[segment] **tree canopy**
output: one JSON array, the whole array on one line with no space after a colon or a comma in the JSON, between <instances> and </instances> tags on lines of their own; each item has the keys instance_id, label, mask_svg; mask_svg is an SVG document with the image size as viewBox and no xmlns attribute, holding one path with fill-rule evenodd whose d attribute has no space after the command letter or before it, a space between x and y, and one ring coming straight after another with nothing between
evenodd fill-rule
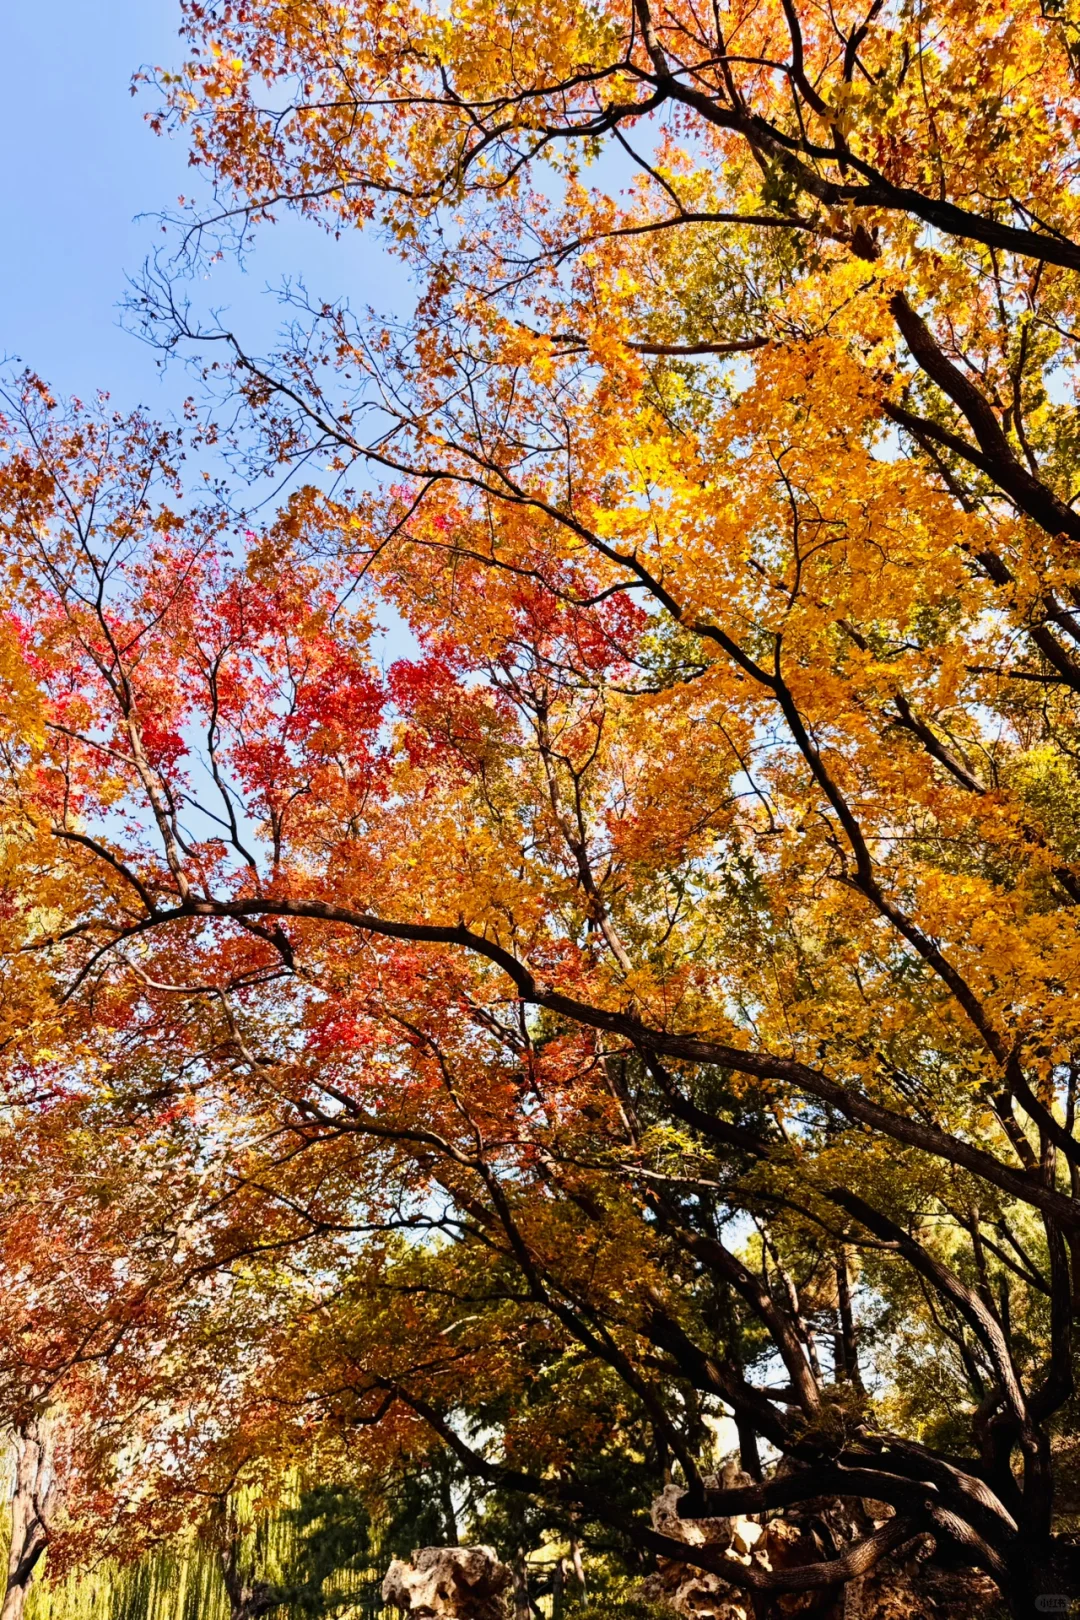
<instances>
[{"instance_id":1,"label":"tree canopy","mask_svg":"<svg viewBox=\"0 0 1080 1620\"><path fill-rule=\"evenodd\" d=\"M48 1120L75 1095L88 1130L184 1131L186 1219L158 1285L163 1337L217 1347L226 1412L198 1434L216 1460L362 1450L373 1473L440 1452L485 1486L642 1551L717 1569L765 1611L784 1592L833 1589L918 1534L990 1576L1017 1617L1045 1593L1080 1594L1075 1541L1075 1316L1080 1303L1080 820L1077 815L1080 589L1075 358L1079 323L1077 20L1063 3L694 4L188 0L186 65L156 74L157 123L183 133L219 204L184 221L181 259L148 268L133 313L162 351L198 355L207 399L184 429L56 403L33 378L8 393L0 490L7 621L0 676L19 696L4 741L5 1028L15 1116ZM293 287L281 347L265 355L192 306L183 273L286 210L385 235L416 297L411 317L363 317ZM893 1516L815 1562L770 1572L661 1534L644 1510L665 1470L682 1484L685 1516L777 1509L828 1494L887 1503ZM749 1485L715 1489L711 1421L733 1412ZM184 458L211 441L228 445L237 488L193 487ZM270 517L237 517L244 477L292 479ZM411 638L405 657L379 656L386 624ZM64 1066L63 1099L26 1078Z\"/></svg>"}]
</instances>

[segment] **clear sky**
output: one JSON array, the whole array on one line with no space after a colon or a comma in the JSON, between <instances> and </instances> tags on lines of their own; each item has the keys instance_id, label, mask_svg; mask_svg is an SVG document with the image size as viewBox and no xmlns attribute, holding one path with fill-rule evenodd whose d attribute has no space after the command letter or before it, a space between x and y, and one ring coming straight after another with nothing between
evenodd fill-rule
<instances>
[{"instance_id":1,"label":"clear sky","mask_svg":"<svg viewBox=\"0 0 1080 1620\"><path fill-rule=\"evenodd\" d=\"M176 65L181 56L178 0L0 0L0 152L0 355L33 366L58 392L89 396L102 387L124 408L140 403L164 413L191 384L179 373L160 381L153 352L120 328L118 307L127 283L160 238L160 226L143 215L173 208L179 194L200 194L180 140L155 137L143 120L153 98L128 92L132 74L144 64ZM312 226L288 221L265 234L243 274L234 266L223 267L204 291L207 305L229 307L231 323L256 346L277 323L276 304L265 290L286 275L303 275L311 291L324 298L350 297L355 306L385 307L393 277L376 245L355 240L336 243Z\"/></svg>"}]
</instances>

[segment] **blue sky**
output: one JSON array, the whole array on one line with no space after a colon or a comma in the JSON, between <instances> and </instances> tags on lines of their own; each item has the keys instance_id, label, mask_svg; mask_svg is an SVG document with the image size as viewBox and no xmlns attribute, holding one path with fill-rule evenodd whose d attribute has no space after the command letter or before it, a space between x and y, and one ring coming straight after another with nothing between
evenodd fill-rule
<instances>
[{"instance_id":1,"label":"blue sky","mask_svg":"<svg viewBox=\"0 0 1080 1620\"><path fill-rule=\"evenodd\" d=\"M181 140L155 137L143 120L153 97L129 94L130 77L145 63L175 66L181 58L178 0L8 0L0 6L0 60L4 68L0 105L0 241L0 355L31 365L61 394L107 390L123 409L139 403L163 414L176 404L191 383L179 370L160 380L153 352L120 328L118 308L127 280L162 237L154 218L137 218L173 207L179 194L200 195ZM375 244L355 239L338 242L301 221L288 221L265 233L242 274L234 264L220 268L204 292L206 305L228 306L232 323L256 344L272 330L277 318L275 301L264 291L287 275L301 275L319 297L349 297L356 306L386 306L393 275Z\"/></svg>"}]
</instances>

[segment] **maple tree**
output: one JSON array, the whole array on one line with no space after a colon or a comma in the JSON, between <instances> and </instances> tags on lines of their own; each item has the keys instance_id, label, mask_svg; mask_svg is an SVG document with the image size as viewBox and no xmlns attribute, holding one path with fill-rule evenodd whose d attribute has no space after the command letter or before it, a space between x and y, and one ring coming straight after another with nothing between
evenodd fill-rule
<instances>
[{"instance_id":1,"label":"maple tree","mask_svg":"<svg viewBox=\"0 0 1080 1620\"><path fill-rule=\"evenodd\" d=\"M19 1620L46 1556L52 1577L111 1551L128 1559L192 1514L189 1500L179 1513L166 1488L169 1462L182 1447L182 1412L212 1402L216 1421L222 1418L220 1340L225 1336L234 1359L245 1341L228 1323L228 1290L200 1275L189 1259L183 1238L204 1194L206 1166L189 1097L155 1090L144 1063L137 1106L115 1086L122 1069L112 1067L102 1024L95 1016L91 1038L64 1023L62 995L44 960L18 959L26 923L61 917L79 882L78 872L54 868L49 815L34 803L34 778L43 760L44 717L15 621L0 626L0 677L4 686L3 746L10 794L4 802L0 855L5 875L3 1037L5 1072L0 1131L0 1419L11 1468L8 1566L0 1611L6 1620ZM122 1053L126 1032L112 1019Z\"/></svg>"},{"instance_id":2,"label":"maple tree","mask_svg":"<svg viewBox=\"0 0 1080 1620\"><path fill-rule=\"evenodd\" d=\"M807 5L506 7L238 2L187 8L191 61L162 80L167 106L245 232L290 205L341 228L379 223L418 282L416 320L383 327L293 294L296 323L280 353L256 357L152 274L141 309L166 346L195 342L249 410L244 448L257 468L325 460L337 479L296 492L264 529L232 534L224 506L179 499L180 438L84 411L67 421L32 389L11 407L0 516L14 565L7 593L42 707L40 756L9 774L10 813L39 838L56 920L15 904L5 922L14 976L45 971L64 986L63 1027L110 1050L135 1107L149 1073L209 1111L228 1216L205 1228L206 1264L246 1268L277 1303L245 1424L281 1447L292 1423L366 1435L385 1459L441 1443L474 1475L709 1568L765 1606L788 1591L830 1591L920 1532L992 1576L1017 1616L1047 1592L1080 1592L1074 1547L1054 1513L1070 1468L1080 1236L1076 943L1080 848L1075 808L1080 580L1075 559L1076 27L1067 4ZM780 1508L830 1492L889 1504L895 1515L846 1547L769 1572L664 1537L632 1514L654 1462L678 1469L687 1515ZM719 1494L706 1483L706 1415L732 1409L751 1485ZM412 629L418 653L380 671L376 624L387 605ZM646 1458L632 1487L613 1492L605 1463ZM349 493L351 468L384 474L376 490ZM309 1255L283 1286L273 1257Z\"/></svg>"}]
</instances>

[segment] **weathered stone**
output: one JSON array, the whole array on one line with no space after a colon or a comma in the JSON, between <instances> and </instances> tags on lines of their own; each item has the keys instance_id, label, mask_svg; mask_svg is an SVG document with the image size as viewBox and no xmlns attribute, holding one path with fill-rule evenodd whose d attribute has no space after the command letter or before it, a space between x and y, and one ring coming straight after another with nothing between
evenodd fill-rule
<instances>
[{"instance_id":1,"label":"weathered stone","mask_svg":"<svg viewBox=\"0 0 1080 1620\"><path fill-rule=\"evenodd\" d=\"M651 1516L653 1527L659 1533L692 1546L705 1545L727 1547L731 1541L731 1520L724 1518L688 1520L680 1517L677 1506L679 1498L685 1494L685 1487L670 1483L652 1503Z\"/></svg>"},{"instance_id":2,"label":"weathered stone","mask_svg":"<svg viewBox=\"0 0 1080 1620\"><path fill-rule=\"evenodd\" d=\"M493 1548L482 1546L416 1549L408 1561L394 1559L382 1584L382 1599L420 1620L505 1620L508 1614L507 1593L513 1582L512 1571L499 1561Z\"/></svg>"},{"instance_id":3,"label":"weathered stone","mask_svg":"<svg viewBox=\"0 0 1080 1620\"><path fill-rule=\"evenodd\" d=\"M765 1573L814 1565L830 1558L890 1520L894 1510L884 1503L820 1497L779 1514L698 1520L681 1520L676 1509L682 1489L672 1484L653 1503L652 1518L655 1529L689 1547L717 1547L733 1564ZM994 1584L974 1571L945 1572L933 1566L934 1542L925 1534L905 1545L862 1578L849 1582L845 1588L817 1588L775 1595L770 1611L780 1620L922 1620L971 1620L994 1609ZM750 1620L754 1605L749 1595L717 1573L704 1572L673 1559L659 1558L657 1574L644 1583L640 1595L691 1620ZM753 1483L733 1464L728 1464L719 1477L705 1481L710 1488L730 1490Z\"/></svg>"},{"instance_id":4,"label":"weathered stone","mask_svg":"<svg viewBox=\"0 0 1080 1620\"><path fill-rule=\"evenodd\" d=\"M765 1534L761 1525L743 1516L739 1516L730 1521L732 1535L731 1546L735 1552L746 1555L750 1554Z\"/></svg>"}]
</instances>

